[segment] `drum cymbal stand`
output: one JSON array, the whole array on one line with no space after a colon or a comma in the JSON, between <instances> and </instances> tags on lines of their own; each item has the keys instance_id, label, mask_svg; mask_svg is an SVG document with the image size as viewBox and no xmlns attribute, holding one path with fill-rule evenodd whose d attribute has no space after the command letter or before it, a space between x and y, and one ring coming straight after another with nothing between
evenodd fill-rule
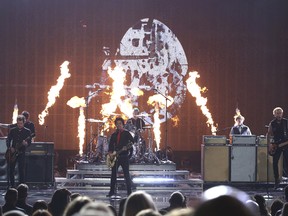
<instances>
[{"instance_id":1,"label":"drum cymbal stand","mask_svg":"<svg viewBox=\"0 0 288 216\"><path fill-rule=\"evenodd\" d=\"M148 130L148 149L147 149L145 154L144 157L149 163L153 163L156 162L157 164L161 164L161 162L154 152L153 151L152 147L153 141L153 136L151 130L153 128L149 129Z\"/></svg>"},{"instance_id":2,"label":"drum cymbal stand","mask_svg":"<svg viewBox=\"0 0 288 216\"><path fill-rule=\"evenodd\" d=\"M89 143L88 142L88 129L87 127L88 123L89 122L85 121L85 134L86 152L84 153L87 153L83 155L84 157L83 161L88 161L89 157L89 156L91 152L90 150L92 145L91 144L91 139ZM88 110L89 104L91 100L91 98L97 96L102 89L99 89L93 92L89 92L89 95L84 98L85 100L85 104L86 106L85 111L85 115L87 118L89 113Z\"/></svg>"}]
</instances>

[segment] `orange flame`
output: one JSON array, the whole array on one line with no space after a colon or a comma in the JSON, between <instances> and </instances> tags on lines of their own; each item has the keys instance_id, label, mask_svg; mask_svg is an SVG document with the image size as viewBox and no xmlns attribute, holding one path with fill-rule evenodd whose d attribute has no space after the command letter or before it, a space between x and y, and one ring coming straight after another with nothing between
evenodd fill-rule
<instances>
[{"instance_id":1,"label":"orange flame","mask_svg":"<svg viewBox=\"0 0 288 216\"><path fill-rule=\"evenodd\" d=\"M124 100L123 98L126 94L124 83L126 74L125 73L120 67L115 67L113 71L110 67L108 70L108 75L113 79L112 90L110 98L110 102L102 105L102 108L100 112L102 114L103 118L109 116L116 111L117 107L119 107L122 113L124 113L127 117L131 117L133 113L133 107L130 99L126 99ZM108 130L109 124L108 120L106 124L105 122L104 130Z\"/></svg>"},{"instance_id":2,"label":"orange flame","mask_svg":"<svg viewBox=\"0 0 288 216\"><path fill-rule=\"evenodd\" d=\"M132 88L131 91L132 94L136 96L140 96L144 95L144 93L141 89L137 88Z\"/></svg>"},{"instance_id":3,"label":"orange flame","mask_svg":"<svg viewBox=\"0 0 288 216\"><path fill-rule=\"evenodd\" d=\"M68 61L64 61L60 67L61 73L57 80L57 84L51 87L48 93L48 102L45 108L42 112L42 113L38 115L38 120L40 125L43 125L45 121L44 119L48 114L48 108L52 107L55 103L56 101L56 97L59 97L59 93L62 88L63 88L65 79L70 77L71 75L68 68L69 63Z\"/></svg>"},{"instance_id":4,"label":"orange flame","mask_svg":"<svg viewBox=\"0 0 288 216\"><path fill-rule=\"evenodd\" d=\"M147 102L149 104L154 104L154 102L158 102L159 108L165 108L166 106L166 100L162 95L158 94L155 95L151 96L150 96ZM167 107L171 106L172 105L174 101L172 97L171 96L167 96L167 98L170 100L167 100Z\"/></svg>"},{"instance_id":5,"label":"orange flame","mask_svg":"<svg viewBox=\"0 0 288 216\"><path fill-rule=\"evenodd\" d=\"M160 107L162 109L166 107L166 100L162 95L158 94L155 95L151 96L150 96L147 102L149 104L154 105L155 111L154 116L153 114L154 120L153 127L154 137L156 144L157 150L161 149L160 148L161 135L160 126L161 122L159 116ZM167 100L167 107L171 106L172 105L174 101L172 97L170 96L165 96L170 100ZM167 122L167 119L166 120Z\"/></svg>"},{"instance_id":6,"label":"orange flame","mask_svg":"<svg viewBox=\"0 0 288 216\"><path fill-rule=\"evenodd\" d=\"M207 103L207 98L205 98L201 96L201 91L202 93L203 89L206 91L207 90L206 88L201 89L199 85L196 82L196 78L199 78L200 76L197 71L194 72L190 72L189 75L190 76L186 81L187 87L192 96L196 98L196 102L197 106L200 106L202 112L207 118L207 125L211 127L211 132L214 136L216 133L217 128L218 127L214 126L214 121L213 121L211 113L210 114L209 110L206 105Z\"/></svg>"},{"instance_id":7,"label":"orange flame","mask_svg":"<svg viewBox=\"0 0 288 216\"><path fill-rule=\"evenodd\" d=\"M160 127L161 121L160 123L159 112L159 106L157 102L155 105L155 112L153 116L154 118L153 129L156 145L156 150L157 152L160 148L161 134Z\"/></svg>"},{"instance_id":8,"label":"orange flame","mask_svg":"<svg viewBox=\"0 0 288 216\"><path fill-rule=\"evenodd\" d=\"M78 127L78 133L77 137L79 138L79 155L83 156L83 149L85 137L85 127L86 129L85 120L84 107L86 107L86 105L84 97L80 98L76 96L74 96L67 102L67 106L68 105L73 108L77 108L79 107Z\"/></svg>"},{"instance_id":9,"label":"orange flame","mask_svg":"<svg viewBox=\"0 0 288 216\"><path fill-rule=\"evenodd\" d=\"M14 106L12 118L12 124L16 124L17 122L18 110L19 112L18 108L17 101Z\"/></svg>"},{"instance_id":10,"label":"orange flame","mask_svg":"<svg viewBox=\"0 0 288 216\"><path fill-rule=\"evenodd\" d=\"M83 149L85 137L85 121L84 108L82 107L79 108L78 126L78 136L77 136L79 139L79 155L83 156Z\"/></svg>"},{"instance_id":11,"label":"orange flame","mask_svg":"<svg viewBox=\"0 0 288 216\"><path fill-rule=\"evenodd\" d=\"M171 119L173 123L173 127L177 127L180 121L178 116L176 116L172 118Z\"/></svg>"}]
</instances>

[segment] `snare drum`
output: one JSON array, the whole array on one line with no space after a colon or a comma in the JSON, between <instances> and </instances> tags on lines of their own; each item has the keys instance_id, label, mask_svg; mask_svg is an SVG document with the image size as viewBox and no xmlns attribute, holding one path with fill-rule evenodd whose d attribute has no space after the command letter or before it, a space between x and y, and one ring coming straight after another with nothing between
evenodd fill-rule
<instances>
[{"instance_id":1,"label":"snare drum","mask_svg":"<svg viewBox=\"0 0 288 216\"><path fill-rule=\"evenodd\" d=\"M102 155L102 158L106 157L105 156L108 152L108 141L106 136L98 136L98 138L96 148L96 154L98 153Z\"/></svg>"}]
</instances>

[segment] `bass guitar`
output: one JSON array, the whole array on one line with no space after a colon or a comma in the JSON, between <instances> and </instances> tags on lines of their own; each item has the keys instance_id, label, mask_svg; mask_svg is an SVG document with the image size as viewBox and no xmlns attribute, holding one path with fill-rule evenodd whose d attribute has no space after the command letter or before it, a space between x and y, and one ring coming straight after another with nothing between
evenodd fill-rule
<instances>
[{"instance_id":1,"label":"bass guitar","mask_svg":"<svg viewBox=\"0 0 288 216\"><path fill-rule=\"evenodd\" d=\"M121 152L122 153L123 151L130 150L128 149L132 148L133 144L134 143L130 142L128 144L118 151L115 151L111 154L107 154L106 159L106 163L109 168L113 168L116 162L117 158Z\"/></svg>"},{"instance_id":2,"label":"bass guitar","mask_svg":"<svg viewBox=\"0 0 288 216\"><path fill-rule=\"evenodd\" d=\"M271 143L269 146L268 152L270 156L272 156L277 152L275 151L279 148L282 148L287 145L288 145L288 140L284 142L275 143Z\"/></svg>"},{"instance_id":3,"label":"bass guitar","mask_svg":"<svg viewBox=\"0 0 288 216\"><path fill-rule=\"evenodd\" d=\"M33 138L34 136L34 134L32 134L29 136L21 142L15 144L17 145L13 148L15 149L13 153L11 149L12 148L9 148L7 149L5 154L5 158L7 162L7 163L11 163L15 162L20 152L21 147L23 147L23 146L22 142L25 141L27 142L28 140Z\"/></svg>"}]
</instances>

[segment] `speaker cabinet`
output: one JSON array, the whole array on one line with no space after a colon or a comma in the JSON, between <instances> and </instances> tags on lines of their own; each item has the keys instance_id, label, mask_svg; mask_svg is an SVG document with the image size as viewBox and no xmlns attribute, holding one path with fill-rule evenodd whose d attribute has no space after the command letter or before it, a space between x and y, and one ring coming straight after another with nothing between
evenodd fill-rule
<instances>
[{"instance_id":1,"label":"speaker cabinet","mask_svg":"<svg viewBox=\"0 0 288 216\"><path fill-rule=\"evenodd\" d=\"M29 183L50 183L54 182L53 160L53 155L28 155L30 156L26 156L26 182Z\"/></svg>"},{"instance_id":2,"label":"speaker cabinet","mask_svg":"<svg viewBox=\"0 0 288 216\"><path fill-rule=\"evenodd\" d=\"M5 154L5 153L7 149L6 142L6 138L4 137L0 137L0 154Z\"/></svg>"},{"instance_id":3,"label":"speaker cabinet","mask_svg":"<svg viewBox=\"0 0 288 216\"><path fill-rule=\"evenodd\" d=\"M256 146L254 145L233 145L231 146L230 155L230 181L233 182L254 182L256 179Z\"/></svg>"},{"instance_id":4,"label":"speaker cabinet","mask_svg":"<svg viewBox=\"0 0 288 216\"><path fill-rule=\"evenodd\" d=\"M266 146L262 145L258 145L257 150L257 181L260 182L267 182L267 176L268 178L268 182L274 182L273 165L273 161L271 156L268 156L268 170L267 167L267 144ZM283 155L281 155L278 164L280 179L282 178L283 168ZM267 174L267 170L268 172L268 177Z\"/></svg>"},{"instance_id":5,"label":"speaker cabinet","mask_svg":"<svg viewBox=\"0 0 288 216\"><path fill-rule=\"evenodd\" d=\"M219 181L221 182L225 182L229 181L229 148L228 146L218 145L201 145L201 171L203 180L207 182L215 182Z\"/></svg>"}]
</instances>

